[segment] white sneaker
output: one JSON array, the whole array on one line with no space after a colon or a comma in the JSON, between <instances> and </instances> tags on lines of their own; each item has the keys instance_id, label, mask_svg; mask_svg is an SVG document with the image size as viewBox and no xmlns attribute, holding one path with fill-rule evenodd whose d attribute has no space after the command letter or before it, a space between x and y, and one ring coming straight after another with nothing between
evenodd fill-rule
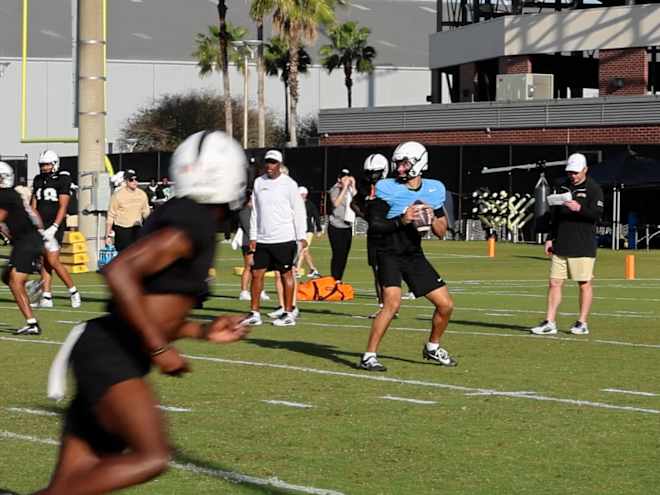
<instances>
[{"instance_id":1,"label":"white sneaker","mask_svg":"<svg viewBox=\"0 0 660 495\"><path fill-rule=\"evenodd\" d=\"M292 310L292 315L296 320L299 316L300 312L298 307L296 306L294 306Z\"/></svg>"},{"instance_id":2,"label":"white sneaker","mask_svg":"<svg viewBox=\"0 0 660 495\"><path fill-rule=\"evenodd\" d=\"M44 296L37 303L33 303L32 302L31 307L38 308L51 308L53 307L53 303L52 296Z\"/></svg>"},{"instance_id":3,"label":"white sneaker","mask_svg":"<svg viewBox=\"0 0 660 495\"><path fill-rule=\"evenodd\" d=\"M81 297L80 293L77 291L75 292L70 294L71 307L74 308L79 308L81 305Z\"/></svg>"},{"instance_id":4,"label":"white sneaker","mask_svg":"<svg viewBox=\"0 0 660 495\"><path fill-rule=\"evenodd\" d=\"M267 293L263 290L261 291L260 297L261 301L269 301L270 299L270 298Z\"/></svg>"},{"instance_id":5,"label":"white sneaker","mask_svg":"<svg viewBox=\"0 0 660 495\"><path fill-rule=\"evenodd\" d=\"M245 325L255 326L262 325L262 320L259 312L257 311L251 311L249 316L244 320L243 319Z\"/></svg>"},{"instance_id":6,"label":"white sneaker","mask_svg":"<svg viewBox=\"0 0 660 495\"><path fill-rule=\"evenodd\" d=\"M296 325L296 321L294 316L290 313L284 312L281 316L273 321L273 325L278 326L294 326Z\"/></svg>"},{"instance_id":7,"label":"white sneaker","mask_svg":"<svg viewBox=\"0 0 660 495\"><path fill-rule=\"evenodd\" d=\"M41 334L41 330L38 324L34 323L35 324L27 324L23 327L19 329L14 332L15 335L39 335Z\"/></svg>"},{"instance_id":8,"label":"white sneaker","mask_svg":"<svg viewBox=\"0 0 660 495\"><path fill-rule=\"evenodd\" d=\"M570 333L574 335L587 335L589 334L589 330L587 324L577 320L570 330Z\"/></svg>"},{"instance_id":9,"label":"white sneaker","mask_svg":"<svg viewBox=\"0 0 660 495\"><path fill-rule=\"evenodd\" d=\"M280 306L275 310L267 314L272 319L276 319L282 316L285 312L284 308Z\"/></svg>"},{"instance_id":10,"label":"white sneaker","mask_svg":"<svg viewBox=\"0 0 660 495\"><path fill-rule=\"evenodd\" d=\"M538 335L553 335L557 334L557 328L555 322L551 322L547 320L544 320L537 326L530 329L531 333Z\"/></svg>"},{"instance_id":11,"label":"white sneaker","mask_svg":"<svg viewBox=\"0 0 660 495\"><path fill-rule=\"evenodd\" d=\"M251 300L251 295L249 291L245 290L244 290L240 292L238 299L247 301Z\"/></svg>"},{"instance_id":12,"label":"white sneaker","mask_svg":"<svg viewBox=\"0 0 660 495\"><path fill-rule=\"evenodd\" d=\"M35 304L42 298L43 290L43 280L28 280L25 286L29 301L31 304Z\"/></svg>"}]
</instances>

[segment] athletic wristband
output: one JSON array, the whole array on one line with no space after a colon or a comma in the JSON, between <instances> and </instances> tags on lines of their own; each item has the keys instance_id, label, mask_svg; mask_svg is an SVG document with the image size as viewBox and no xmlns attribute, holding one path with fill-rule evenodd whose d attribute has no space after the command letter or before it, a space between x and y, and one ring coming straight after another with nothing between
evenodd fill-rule
<instances>
[{"instance_id":1,"label":"athletic wristband","mask_svg":"<svg viewBox=\"0 0 660 495\"><path fill-rule=\"evenodd\" d=\"M168 343L164 345L159 347L155 349L150 352L150 356L153 357L160 355L169 350L171 347Z\"/></svg>"}]
</instances>

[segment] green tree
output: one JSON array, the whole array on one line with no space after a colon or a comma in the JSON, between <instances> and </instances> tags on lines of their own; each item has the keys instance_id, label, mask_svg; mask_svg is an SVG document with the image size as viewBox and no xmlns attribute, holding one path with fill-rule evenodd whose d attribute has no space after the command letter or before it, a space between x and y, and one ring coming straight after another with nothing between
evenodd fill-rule
<instances>
[{"instance_id":1,"label":"green tree","mask_svg":"<svg viewBox=\"0 0 660 495\"><path fill-rule=\"evenodd\" d=\"M320 26L328 26L335 22L334 6L338 3L345 3L340 0L274 0L273 26L288 46L290 56L289 73L288 79L290 99L289 104L289 129L291 146L297 146L297 108L299 97L299 50L304 42L311 43L315 41Z\"/></svg>"},{"instance_id":2,"label":"green tree","mask_svg":"<svg viewBox=\"0 0 660 495\"><path fill-rule=\"evenodd\" d=\"M373 61L376 56L376 50L367 44L370 29L366 27L359 27L357 22L350 21L330 28L328 34L331 43L320 47L321 63L329 73L341 67L344 71L345 85L347 89L348 107L352 108L352 91L353 81L352 76L354 68L359 73L371 73L374 69Z\"/></svg>"},{"instance_id":3,"label":"green tree","mask_svg":"<svg viewBox=\"0 0 660 495\"><path fill-rule=\"evenodd\" d=\"M272 37L270 42L266 47L264 54L264 60L265 72L270 76L279 76L283 83L284 87L285 131L287 140L289 140L289 81L290 55L287 43L280 37ZM298 52L298 69L299 73L306 73L312 62L310 55L303 46L300 46Z\"/></svg>"},{"instance_id":4,"label":"green tree","mask_svg":"<svg viewBox=\"0 0 660 495\"><path fill-rule=\"evenodd\" d=\"M190 134L206 129L225 129L224 97L210 91L181 94L165 95L149 106L141 108L126 121L121 131L122 138L137 138L136 151L171 151ZM266 134L265 139L267 146L280 146L284 137L284 130L274 113L267 110L265 114L268 132ZM237 133L242 134L243 102L235 99L231 106ZM257 112L249 108L249 129L256 129ZM256 130L248 135L248 145L257 146Z\"/></svg>"},{"instance_id":5,"label":"green tree","mask_svg":"<svg viewBox=\"0 0 660 495\"><path fill-rule=\"evenodd\" d=\"M229 74L228 72L230 59L235 59L235 50L230 42L242 39L247 32L244 28L232 26L226 19L227 6L225 0L220 0L217 5L219 22L217 26L209 26L209 34L198 33L195 38L196 49L193 55L198 61L200 69L200 75L204 76L216 70L222 72L225 121L225 130L228 134L233 135L233 128L232 105Z\"/></svg>"}]
</instances>

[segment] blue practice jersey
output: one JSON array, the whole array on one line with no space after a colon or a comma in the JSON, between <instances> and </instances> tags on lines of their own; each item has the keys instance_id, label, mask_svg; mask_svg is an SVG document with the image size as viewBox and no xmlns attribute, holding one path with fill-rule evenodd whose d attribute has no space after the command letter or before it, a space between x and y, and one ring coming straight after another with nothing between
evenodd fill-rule
<instances>
[{"instance_id":1,"label":"blue practice jersey","mask_svg":"<svg viewBox=\"0 0 660 495\"><path fill-rule=\"evenodd\" d=\"M444 205L446 194L446 190L444 184L438 180L428 179L422 179L421 187L417 190L409 189L406 184L390 178L380 180L376 185L376 196L384 200L390 207L387 217L389 219L399 216L403 213L405 209L418 200L430 206L435 210L439 209Z\"/></svg>"}]
</instances>

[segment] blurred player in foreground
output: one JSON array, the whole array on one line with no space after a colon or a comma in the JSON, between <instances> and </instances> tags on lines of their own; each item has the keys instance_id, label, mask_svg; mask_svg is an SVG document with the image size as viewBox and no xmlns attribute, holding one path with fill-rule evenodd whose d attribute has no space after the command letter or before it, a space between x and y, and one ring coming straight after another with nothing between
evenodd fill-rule
<instances>
[{"instance_id":1,"label":"blurred player in foreground","mask_svg":"<svg viewBox=\"0 0 660 495\"><path fill-rule=\"evenodd\" d=\"M244 337L249 327L241 324L245 316L220 316L210 323L202 324L186 319L192 308L208 292L207 277L214 260L216 229L232 209L243 205L246 183L246 158L242 149L232 138L219 131L204 131L192 135L179 146L172 157L171 170L176 182L176 197L156 209L142 228L138 239L103 270L112 296L109 306L109 314L74 327L53 363L49 377L49 397L60 398L64 395L67 364L70 360L77 383L76 394L66 413L58 462L48 488L36 493L52 495L100 494L147 482L167 469L170 456L170 447L157 399L145 378L153 363L164 375L177 376L189 371L187 363L171 343L180 338L196 338L218 343L234 342Z\"/></svg>"}]
</instances>

